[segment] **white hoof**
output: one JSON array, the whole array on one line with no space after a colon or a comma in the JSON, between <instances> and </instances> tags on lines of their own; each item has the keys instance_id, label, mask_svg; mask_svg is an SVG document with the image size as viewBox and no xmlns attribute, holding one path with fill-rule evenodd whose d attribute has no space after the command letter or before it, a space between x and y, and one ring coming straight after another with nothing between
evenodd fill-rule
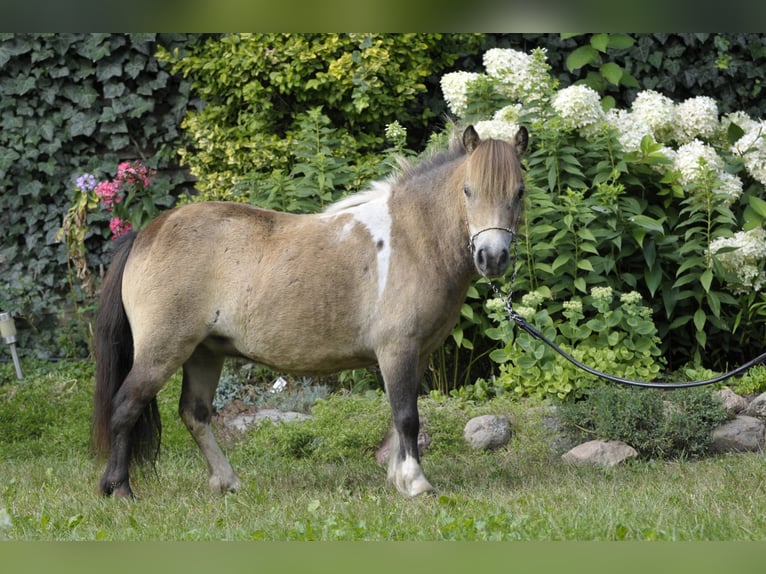
<instances>
[{"instance_id":1,"label":"white hoof","mask_svg":"<svg viewBox=\"0 0 766 574\"><path fill-rule=\"evenodd\" d=\"M396 465L396 460L392 460L389 469L388 477L394 484L399 492L409 497L415 497L419 495L433 491L433 487L425 477L421 467L415 459L408 456L405 460Z\"/></svg>"}]
</instances>

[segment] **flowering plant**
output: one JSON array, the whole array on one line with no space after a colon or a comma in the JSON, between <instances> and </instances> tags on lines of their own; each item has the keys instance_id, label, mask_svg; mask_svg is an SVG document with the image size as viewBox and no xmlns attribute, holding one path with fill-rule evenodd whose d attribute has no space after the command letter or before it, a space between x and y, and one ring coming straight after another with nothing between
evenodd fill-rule
<instances>
[{"instance_id":1,"label":"flowering plant","mask_svg":"<svg viewBox=\"0 0 766 574\"><path fill-rule=\"evenodd\" d=\"M651 302L654 313L663 317L660 323L667 357L701 362L703 348L723 364L738 360L729 353L744 346L735 343L707 350L708 333L729 337L739 327L745 342L748 321L766 323L766 250L758 242L766 217L766 123L741 112L721 114L714 98L700 95L678 102L654 90L639 90L631 104L622 108L585 85L559 86L547 63L545 49L536 49L529 53L495 48L484 54L484 73L453 72L442 77L442 88L448 108L458 119L475 124L481 136L511 140L519 125L528 126L532 141L527 155L525 233L520 235L516 290L531 292L544 285L556 294L547 307L553 322L565 329L576 306L561 303L588 294L593 287L633 288ZM534 315L533 307L524 305L518 311Z\"/></svg>"},{"instance_id":2,"label":"flowering plant","mask_svg":"<svg viewBox=\"0 0 766 574\"><path fill-rule=\"evenodd\" d=\"M123 162L118 165L116 179L98 181L95 175L90 173L83 173L75 179L72 205L64 217L63 224L57 235L57 240L66 242L69 265L74 267L74 274L81 282L86 293L92 295L95 289L87 261L87 251L85 242L90 230L90 224L103 218L103 213L109 216L109 231L113 240L141 226L158 212L155 199L152 195L152 179L154 172L142 163L134 160L134 162ZM103 210L99 214L99 206Z\"/></svg>"}]
</instances>

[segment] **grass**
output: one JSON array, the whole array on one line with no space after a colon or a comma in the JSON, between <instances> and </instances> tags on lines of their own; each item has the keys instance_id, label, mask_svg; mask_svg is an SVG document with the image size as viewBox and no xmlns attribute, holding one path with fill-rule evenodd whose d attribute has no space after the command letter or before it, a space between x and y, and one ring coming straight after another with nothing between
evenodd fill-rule
<instances>
[{"instance_id":1,"label":"grass","mask_svg":"<svg viewBox=\"0 0 766 574\"><path fill-rule=\"evenodd\" d=\"M611 470L564 465L550 455L538 420L523 416L524 406L502 401L474 408L451 400L422 399L420 407L434 441L424 459L424 470L438 492L434 495L408 501L385 483L385 469L375 464L370 437L379 437L385 427L387 407L383 396L331 396L308 426L267 425L225 446L245 485L239 494L222 497L209 494L202 457L175 414L179 383L176 378L159 396L164 425L163 450L154 475L150 471L133 477L137 501L116 500L95 494L103 463L91 459L88 446L92 367L86 363L26 366L24 387L11 381L9 365L0 365L0 404L0 540L108 540L131 541L162 540L377 540L435 541L446 540L765 540L766 532L765 460L762 454L727 455L696 460L634 462ZM517 419L517 432L509 448L490 453L472 453L462 444L462 428L470 415L500 411ZM313 450L298 455L290 449L298 438L315 442ZM361 415L351 424L371 431L348 433L350 407Z\"/></svg>"}]
</instances>

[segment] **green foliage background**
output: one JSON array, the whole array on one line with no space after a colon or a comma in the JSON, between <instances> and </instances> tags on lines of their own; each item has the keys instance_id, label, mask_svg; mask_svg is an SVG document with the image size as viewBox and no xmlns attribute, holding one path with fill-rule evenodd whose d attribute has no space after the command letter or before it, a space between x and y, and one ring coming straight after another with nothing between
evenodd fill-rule
<instances>
[{"instance_id":1,"label":"green foliage background","mask_svg":"<svg viewBox=\"0 0 766 574\"><path fill-rule=\"evenodd\" d=\"M406 148L419 151L448 123L438 81L446 71L481 71L483 53L494 46L528 50L542 45L561 87L583 80L625 107L639 88L662 90L677 101L693 95L715 96L721 113L742 109L755 117L766 117L766 101L761 97L766 65L766 41L763 34L630 34L632 45L619 35L522 34L304 34L208 35L180 34L0 34L0 282L0 309L13 311L19 325L22 353L44 356L87 356L93 303L69 277L65 247L54 240L71 197L74 178L85 172L111 177L119 161L139 158L158 171L152 199L163 209L177 200L222 198L295 211L311 211L385 173L391 143L384 140L385 125L397 120L407 129ZM635 225L633 241L620 242L607 220L599 218L577 233L582 241L633 249L639 233L655 248L648 256L649 269L622 268L621 277L650 275L652 283L662 276L664 254L673 254L673 244L661 244L652 224L660 215L652 205L624 202L615 209L644 225ZM482 334L489 326L480 309L487 287L479 284L464 311L458 344L452 341L441 355L441 369L454 373L452 385L464 381L494 343ZM108 262L107 220L93 213L86 241L93 270ZM586 256L596 271L609 266L609 257ZM545 157L532 158L532 169L545 170ZM543 281L547 274L543 265L535 280ZM729 355L722 351L715 360L725 362ZM601 201L596 195L578 206ZM470 352L468 360L458 359L459 352ZM542 189L531 189L542 202ZM551 223L563 231L564 221ZM668 331L659 323L661 338Z\"/></svg>"},{"instance_id":2,"label":"green foliage background","mask_svg":"<svg viewBox=\"0 0 766 574\"><path fill-rule=\"evenodd\" d=\"M0 39L0 255L0 309L12 312L16 318L22 354L87 356L87 318L77 315L77 310L92 307L93 301L86 300L76 284L69 284L65 246L55 240L71 198L75 178L86 171L100 176L113 175L120 160L139 159L159 172L156 181L156 201L165 208L173 203L172 193L188 179L175 163L176 150L182 137L180 126L189 102L189 83L168 73L154 56L158 42L182 48L202 39L192 35L124 34L1 34ZM107 263L109 246L107 221L94 215L87 241L90 263L96 269Z\"/></svg>"}]
</instances>

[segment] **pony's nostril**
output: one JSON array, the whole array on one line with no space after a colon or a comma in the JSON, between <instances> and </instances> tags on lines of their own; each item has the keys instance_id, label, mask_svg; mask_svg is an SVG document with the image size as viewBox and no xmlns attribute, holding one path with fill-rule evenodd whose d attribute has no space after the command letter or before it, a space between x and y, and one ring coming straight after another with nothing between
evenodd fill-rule
<instances>
[{"instance_id":1,"label":"pony's nostril","mask_svg":"<svg viewBox=\"0 0 766 574\"><path fill-rule=\"evenodd\" d=\"M486 263L485 250L480 248L477 252L477 256L476 261L480 269L485 269L486 267Z\"/></svg>"},{"instance_id":2,"label":"pony's nostril","mask_svg":"<svg viewBox=\"0 0 766 574\"><path fill-rule=\"evenodd\" d=\"M504 250L505 251L502 251L500 256L498 262L500 268L503 269L507 267L509 260L509 252Z\"/></svg>"}]
</instances>

